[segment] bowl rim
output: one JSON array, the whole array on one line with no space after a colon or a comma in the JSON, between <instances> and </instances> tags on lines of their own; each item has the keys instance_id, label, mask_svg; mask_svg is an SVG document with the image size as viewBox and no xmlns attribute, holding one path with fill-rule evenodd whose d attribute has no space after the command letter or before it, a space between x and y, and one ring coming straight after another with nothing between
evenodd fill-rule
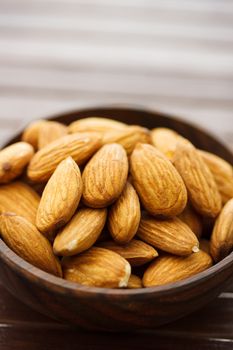
<instances>
[{"instance_id":1,"label":"bowl rim","mask_svg":"<svg viewBox=\"0 0 233 350\"><path fill-rule=\"evenodd\" d=\"M20 257L6 245L2 239L0 239L0 258L4 260L4 262L20 275L34 283L56 293L64 294L69 290L70 294L80 295L84 292L86 296L93 297L97 294L118 296L122 297L127 296L135 296L140 297L145 295L153 295L153 297L160 297L165 296L191 288L197 285L197 282L202 282L219 274L219 273L233 265L233 251L225 258L211 267L195 275L180 281L169 283L164 285L144 288L130 289L118 289L87 286L66 280L48 273L34 266Z\"/></svg>"},{"instance_id":2,"label":"bowl rim","mask_svg":"<svg viewBox=\"0 0 233 350\"><path fill-rule=\"evenodd\" d=\"M55 293L65 294L68 290L71 295L83 295L84 292L86 297L95 297L96 294L118 296L122 298L130 296L143 297L146 295L153 295L153 297L160 297L165 296L191 288L197 285L197 282L201 282L211 278L216 275L221 271L226 270L233 265L233 251L225 258L216 264L206 270L195 275L180 281L174 282L159 286L154 286L145 288L129 289L121 289L105 288L86 286L66 280L48 273L34 266L20 257L6 245L4 241L0 237L0 258L19 275L42 287ZM217 142L231 154L232 153L225 144L222 143L217 137L212 135L209 131L202 129L197 125L185 121L181 118L168 113L152 110L142 107L137 106L133 108L124 106L111 106L102 106L82 108L74 110L54 114L43 119L51 120L72 115L77 113L88 112L99 110L109 110L109 109L118 111L143 112L153 115L159 115L167 119L174 118L183 124L201 131L202 133L206 134ZM22 132L22 128L12 135L3 145L8 145L12 139L16 138L16 135Z\"/></svg>"}]
</instances>

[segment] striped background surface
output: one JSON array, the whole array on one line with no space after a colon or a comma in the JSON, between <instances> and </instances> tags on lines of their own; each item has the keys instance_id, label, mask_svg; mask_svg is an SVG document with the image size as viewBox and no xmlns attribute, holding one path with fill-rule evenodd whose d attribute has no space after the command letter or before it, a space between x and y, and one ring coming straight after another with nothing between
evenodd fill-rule
<instances>
[{"instance_id":1,"label":"striped background surface","mask_svg":"<svg viewBox=\"0 0 233 350\"><path fill-rule=\"evenodd\" d=\"M146 106L175 114L209 129L225 141L232 144L233 124L233 2L229 0L117 0L0 0L0 135L2 140L28 120L48 116L49 114L85 106L109 104L125 104Z\"/></svg>"}]
</instances>

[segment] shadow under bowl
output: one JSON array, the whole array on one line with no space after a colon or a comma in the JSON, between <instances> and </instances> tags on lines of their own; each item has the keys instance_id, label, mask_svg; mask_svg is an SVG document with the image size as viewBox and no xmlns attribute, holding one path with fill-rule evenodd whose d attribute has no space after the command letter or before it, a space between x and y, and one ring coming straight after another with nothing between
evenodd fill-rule
<instances>
[{"instance_id":1,"label":"shadow under bowl","mask_svg":"<svg viewBox=\"0 0 233 350\"><path fill-rule=\"evenodd\" d=\"M34 309L55 319L90 330L117 331L123 331L149 328L151 329L182 317L210 302L222 292L233 280L233 253L217 264L205 271L185 280L163 286L130 290L106 289L82 286L53 276L29 264L18 256L0 239L0 278L4 286L17 298ZM175 130L192 141L197 147L217 154L233 164L233 154L217 140L206 132L196 127L182 121L177 118L158 112L137 109L104 107L81 110L63 114L49 118L67 124L84 117L97 116L111 118L131 124L139 124L148 128L161 127L168 127ZM8 142L12 143L20 139L20 133Z\"/></svg>"}]
</instances>

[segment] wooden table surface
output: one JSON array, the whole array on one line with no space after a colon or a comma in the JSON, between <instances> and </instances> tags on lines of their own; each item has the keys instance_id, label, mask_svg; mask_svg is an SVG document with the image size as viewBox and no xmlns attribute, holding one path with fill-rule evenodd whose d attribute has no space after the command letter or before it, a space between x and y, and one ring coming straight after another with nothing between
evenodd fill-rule
<instances>
[{"instance_id":1,"label":"wooden table surface","mask_svg":"<svg viewBox=\"0 0 233 350\"><path fill-rule=\"evenodd\" d=\"M233 1L228 0L72 0L0 0L0 130L1 144L10 135L31 120L47 116L58 112L87 106L106 105L137 105L173 113L184 119L203 126L233 148ZM128 334L87 333L58 323L36 313L16 300L0 284L0 349L6 350L51 349L99 349L110 347L114 349L175 349L233 349L233 286L226 290L219 298L206 308L176 323L151 331Z\"/></svg>"}]
</instances>

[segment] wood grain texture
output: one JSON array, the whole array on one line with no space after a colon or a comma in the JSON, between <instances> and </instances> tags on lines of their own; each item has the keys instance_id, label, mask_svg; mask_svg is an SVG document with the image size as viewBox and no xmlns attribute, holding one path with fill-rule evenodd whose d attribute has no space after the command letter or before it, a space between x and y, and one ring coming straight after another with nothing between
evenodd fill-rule
<instances>
[{"instance_id":1,"label":"wood grain texture","mask_svg":"<svg viewBox=\"0 0 233 350\"><path fill-rule=\"evenodd\" d=\"M201 318L199 311L165 327L161 327L155 331L114 334L104 333L94 333L84 332L66 325L57 322L32 310L32 309L21 303L11 295L0 284L0 319L1 323L0 330L0 347L6 350L31 350L32 348L36 350L46 349L51 349L55 347L59 350L70 349L77 349L77 343L80 350L93 349L99 349L110 345L114 349L120 348L128 350L131 346L137 349L154 349L154 344L161 349L174 349L174 344L179 349L186 350L188 345L191 350L200 349L231 349L233 341L232 304L232 300L224 295L202 310ZM44 340L46 336L46 346Z\"/></svg>"}]
</instances>

